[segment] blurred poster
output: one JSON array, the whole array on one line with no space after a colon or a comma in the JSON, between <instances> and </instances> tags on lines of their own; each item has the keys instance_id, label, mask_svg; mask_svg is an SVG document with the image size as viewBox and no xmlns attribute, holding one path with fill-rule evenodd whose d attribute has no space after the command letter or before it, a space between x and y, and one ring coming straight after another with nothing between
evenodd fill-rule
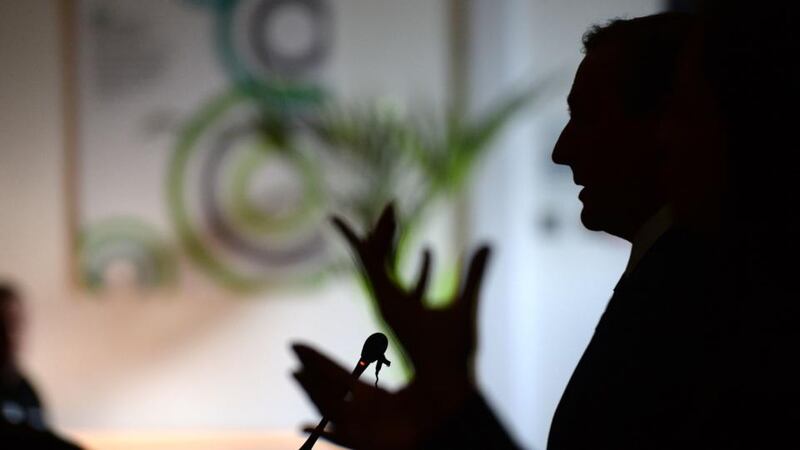
<instances>
[{"instance_id":1,"label":"blurred poster","mask_svg":"<svg viewBox=\"0 0 800 450\"><path fill-rule=\"evenodd\" d=\"M326 161L309 131L309 114L331 97L354 99L385 97L400 110L407 99L426 98L434 104L442 97L446 75L446 30L403 19L420 16L420 9L442 8L429 2L373 2L365 0L77 0L75 9L78 46L76 65L78 99L77 222L80 229L76 259L82 284L92 290L120 284L152 288L173 285L185 270L198 271L221 286L238 291L256 290L272 284L313 280L342 260L324 223L331 208L331 182L344 191L359 185L351 167Z\"/></svg>"}]
</instances>

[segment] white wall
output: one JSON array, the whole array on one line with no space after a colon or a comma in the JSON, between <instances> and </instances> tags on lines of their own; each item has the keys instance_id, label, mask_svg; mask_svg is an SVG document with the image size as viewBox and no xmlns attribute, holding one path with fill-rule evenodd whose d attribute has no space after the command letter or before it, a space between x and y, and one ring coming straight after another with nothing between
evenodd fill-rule
<instances>
[{"instance_id":1,"label":"white wall","mask_svg":"<svg viewBox=\"0 0 800 450\"><path fill-rule=\"evenodd\" d=\"M482 383L497 409L523 444L529 448L545 448L550 422L560 396L597 323L628 256L629 244L606 235L584 231L579 222L580 205L570 171L556 166L549 160L553 145L567 119L566 96L581 56L581 36L590 25L620 16L634 17L660 11L663 2L656 0L473 0L473 10L472 88L479 108L495 95L528 79L556 75L558 80L546 100L538 103L508 131L484 165L472 195L473 239L493 241L497 250L483 300L480 372ZM541 224L549 215L558 225L551 233Z\"/></svg>"},{"instance_id":2,"label":"white wall","mask_svg":"<svg viewBox=\"0 0 800 450\"><path fill-rule=\"evenodd\" d=\"M105 304L72 295L68 289L65 218L63 195L57 1L51 0L0 1L0 187L0 276L12 278L24 287L31 309L30 340L25 362L40 387L59 425L69 428L293 428L316 415L287 375L294 364L287 347L289 340L300 336L319 344L346 364L374 326L360 294L348 280L330 283L321 291L292 290L275 293L264 299L231 299L211 286L202 296L150 299L143 303L123 299ZM563 69L562 81L547 104L533 110L499 144L498 151L484 164L472 197L474 240L490 239L497 251L490 270L482 309L480 379L499 411L527 447L544 448L551 415L571 372L589 338L628 255L626 243L581 231L578 219L579 204L568 172L552 170L548 152L566 119L565 96L580 56L580 37L588 25L619 15L637 16L657 11L658 0L474 0L473 30L475 34L472 85L479 107L519 79ZM418 0L397 20L416 26L411 46L439 38L423 38L443 31L445 4ZM352 20L364 20L380 9L374 0L351 0ZM560 220L559 232L547 236L537 224L548 209ZM391 55L364 41L376 61L392 61ZM444 83L445 72L437 68L433 85ZM446 60L446 48L433 49L441 55L424 61ZM386 384L397 384L399 379L388 372ZM406 85L412 81L401 76L391 82ZM384 0L395 9L400 3Z\"/></svg>"},{"instance_id":3,"label":"white wall","mask_svg":"<svg viewBox=\"0 0 800 450\"><path fill-rule=\"evenodd\" d=\"M31 309L31 352L27 361L32 368L41 369L42 338L50 325L43 320L48 311L63 300L66 281L65 208L61 200L63 156L61 151L60 78L58 52L56 1L38 1L25 2L0 2L0 59L4 67L0 74L0 183L0 206L2 210L0 225L0 275L16 281L23 287Z\"/></svg>"},{"instance_id":4,"label":"white wall","mask_svg":"<svg viewBox=\"0 0 800 450\"><path fill-rule=\"evenodd\" d=\"M317 288L274 290L259 298L234 298L206 281L193 279L206 288L159 298L116 298L107 302L73 293L68 282L66 214L64 203L59 17L56 0L0 1L0 143L0 276L16 281L24 290L30 309L30 326L24 363L47 403L57 426L63 429L267 429L296 430L300 424L313 421L318 416L289 375L296 364L288 346L293 339L313 342L349 367L357 356L364 338L377 328L362 291L349 279L332 280ZM444 3L349 0L342 7L339 42L355 42L373 70L365 71L363 80L349 79L344 93L378 94L381 82L404 94L417 91L422 98L441 99L445 90L447 52ZM390 11L397 19L389 29L375 29L361 41L347 34L355 20L368 27L372 16ZM415 50L409 61L415 64L412 77L388 65L398 63L397 51ZM381 373L382 386L395 386L401 382L400 370L394 367ZM424 55L416 53L421 45L427 45ZM397 361L397 354L390 350L389 358ZM391 47L382 53L382 41Z\"/></svg>"}]
</instances>

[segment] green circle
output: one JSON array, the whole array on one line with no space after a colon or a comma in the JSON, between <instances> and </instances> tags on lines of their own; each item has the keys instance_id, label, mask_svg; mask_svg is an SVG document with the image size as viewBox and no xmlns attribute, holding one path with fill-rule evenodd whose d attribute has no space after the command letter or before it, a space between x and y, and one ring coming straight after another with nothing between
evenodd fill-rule
<instances>
[{"instance_id":1,"label":"green circle","mask_svg":"<svg viewBox=\"0 0 800 450\"><path fill-rule=\"evenodd\" d=\"M167 175L167 198L168 214L171 219L181 245L192 260L211 277L230 289L243 292L260 290L270 285L269 281L261 277L241 273L219 260L205 244L202 237L193 226L189 211L184 200L187 194L185 183L190 160L203 133L222 116L233 107L243 102L254 102L254 95L258 100L263 100L261 93L262 89L255 90L252 84L243 87L238 86L208 102L187 124L180 134L170 160ZM298 277L305 281L313 281L322 278L326 268L322 268L318 272L290 278L296 282ZM274 89L263 87L264 97L274 95ZM263 101L256 101L257 106L265 107Z\"/></svg>"},{"instance_id":2,"label":"green circle","mask_svg":"<svg viewBox=\"0 0 800 450\"><path fill-rule=\"evenodd\" d=\"M319 208L322 202L322 189L320 185L318 172L312 162L305 158L297 152L280 151L269 144L266 140L262 140L258 146L250 146L244 155L237 160L232 170L228 211L231 218L236 225L258 234L271 233L281 233L296 229L301 224L310 219ZM258 169L272 158L281 158L290 163L303 180L303 201L300 207L285 217L277 217L266 213L254 206L248 195L248 189Z\"/></svg>"},{"instance_id":3,"label":"green circle","mask_svg":"<svg viewBox=\"0 0 800 450\"><path fill-rule=\"evenodd\" d=\"M135 250L133 260L138 275L142 277L143 284L149 287L154 287L169 284L174 280L176 271L174 255L155 228L139 219L134 217L120 216L102 220L85 227L78 236L78 245L79 253L78 262L83 283L92 290L96 290L102 287L103 281L102 269L106 261L102 260L99 266L96 259L98 254L102 256L102 250L114 246L126 246Z\"/></svg>"}]
</instances>

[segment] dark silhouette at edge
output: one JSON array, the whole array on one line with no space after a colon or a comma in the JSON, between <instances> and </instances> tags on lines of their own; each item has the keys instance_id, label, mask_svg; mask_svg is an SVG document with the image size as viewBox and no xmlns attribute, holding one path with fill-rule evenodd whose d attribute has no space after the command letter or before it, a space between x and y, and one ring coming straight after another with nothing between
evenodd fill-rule
<instances>
[{"instance_id":1,"label":"dark silhouette at edge","mask_svg":"<svg viewBox=\"0 0 800 450\"><path fill-rule=\"evenodd\" d=\"M607 448L777 448L795 442L800 375L795 361L800 335L793 273L798 255L794 156L800 67L796 60L800 44L795 32L800 6L788 1L746 2L703 1L698 15L671 13L613 22L590 31L585 38L586 53L569 97L571 117L552 154L555 163L569 165L581 190L582 222L591 230L604 231L633 242L631 258L562 397L551 425L548 449ZM431 257L426 252L418 282L409 289L398 285L394 274L395 214L390 206L363 239L338 219L336 225L351 245L384 317L414 364L415 378L395 394L359 385L351 402L331 401L326 391L345 381L341 369L323 355L305 348L303 388L334 425L325 437L351 448L509 449L518 447L493 414L474 383L475 317L479 288L489 249L483 248L472 261L462 288L447 309L426 309L423 299Z\"/></svg>"}]
</instances>

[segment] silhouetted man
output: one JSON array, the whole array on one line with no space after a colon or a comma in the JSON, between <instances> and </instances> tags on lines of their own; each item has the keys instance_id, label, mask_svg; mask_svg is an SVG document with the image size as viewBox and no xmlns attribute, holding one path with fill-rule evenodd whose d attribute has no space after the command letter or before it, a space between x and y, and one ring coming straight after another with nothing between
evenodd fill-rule
<instances>
[{"instance_id":1,"label":"silhouetted man","mask_svg":"<svg viewBox=\"0 0 800 450\"><path fill-rule=\"evenodd\" d=\"M743 380L737 374L737 349L741 347L740 307L726 303L733 291L718 232L719 218L714 213L725 178L722 134L715 105L704 83L699 54L691 49L702 42L691 15L662 14L631 20L621 20L591 31L585 39L586 56L581 64L568 100L572 115L553 152L554 162L571 166L576 183L581 184L582 223L591 230L604 231L632 242L631 258L585 352L573 374L553 418L548 445L549 449L738 448L741 444L735 423L742 423L742 414L754 415L736 402ZM340 221L338 225L355 250L385 317L408 353L417 373L409 386L393 395L348 381L347 373L308 347L295 348L305 367L296 376L318 407L335 425L329 439L355 448L506 449L515 447L473 385L471 357L474 351L474 316L481 276L489 252L483 248L472 261L464 286L449 309L432 311L419 304L427 277L427 255L417 286L409 291L398 287L385 267L391 267L394 235L393 211L389 208L366 238L360 239ZM353 402L341 402L342 389L353 389Z\"/></svg>"},{"instance_id":2,"label":"silhouetted man","mask_svg":"<svg viewBox=\"0 0 800 450\"><path fill-rule=\"evenodd\" d=\"M24 325L24 308L18 293L11 285L0 283L0 443L4 449L63 449L67 450L79 448L55 436L48 428L40 399L32 385L23 374L18 364L18 353Z\"/></svg>"},{"instance_id":3,"label":"silhouetted man","mask_svg":"<svg viewBox=\"0 0 800 450\"><path fill-rule=\"evenodd\" d=\"M676 148L667 145L677 123L670 115L691 114L676 103L673 94L677 79L690 84L698 79L695 73L679 73L679 57L685 49L694 21L685 15L670 14L616 22L585 35L586 54L569 95L570 118L552 154L554 162L571 167L576 184L584 186L579 195L583 206L581 220L588 229L607 232L633 243L629 262L584 354L574 372L555 412L548 441L548 448L682 448L717 439L705 436L718 413L714 397L721 373L729 361L717 359L728 338L725 321L717 314L720 289L714 244L695 227L674 187L689 180L682 174L697 161L682 159L683 167L674 167ZM715 180L704 173L698 184Z\"/></svg>"},{"instance_id":4,"label":"silhouetted man","mask_svg":"<svg viewBox=\"0 0 800 450\"><path fill-rule=\"evenodd\" d=\"M33 387L21 372L18 363L18 353L23 332L24 318L24 312L22 303L14 289L7 285L0 284L0 345L0 390L0 414L3 420L13 424L24 424L34 429L44 430L46 426L41 402Z\"/></svg>"}]
</instances>

